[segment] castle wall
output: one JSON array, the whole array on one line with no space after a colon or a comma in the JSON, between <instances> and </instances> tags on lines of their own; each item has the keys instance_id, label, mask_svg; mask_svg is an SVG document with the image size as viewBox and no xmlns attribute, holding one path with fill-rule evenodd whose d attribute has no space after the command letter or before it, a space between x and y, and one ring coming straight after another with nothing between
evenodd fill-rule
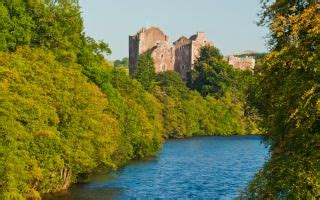
<instances>
[{"instance_id":1,"label":"castle wall","mask_svg":"<svg viewBox=\"0 0 320 200\"><path fill-rule=\"evenodd\" d=\"M190 37L189 39L185 37L182 37L175 42L174 41L175 57L175 70L180 73L183 79L186 80L188 74L193 68L194 63L198 58L200 56L201 48L202 47L206 45L214 45L210 42L208 42L205 36L205 33L201 32L198 32L198 33Z\"/></svg>"},{"instance_id":2,"label":"castle wall","mask_svg":"<svg viewBox=\"0 0 320 200\"><path fill-rule=\"evenodd\" d=\"M157 47L153 49L152 54L153 59L155 64L155 69L156 73L167 71L174 70L174 53L170 47L165 43L160 43Z\"/></svg>"},{"instance_id":3,"label":"castle wall","mask_svg":"<svg viewBox=\"0 0 320 200\"><path fill-rule=\"evenodd\" d=\"M149 28L151 29L147 29L140 33L140 38L139 54L145 53L145 52L161 43L167 43L169 47L169 37L164 34L160 29L156 28Z\"/></svg>"},{"instance_id":4,"label":"castle wall","mask_svg":"<svg viewBox=\"0 0 320 200\"><path fill-rule=\"evenodd\" d=\"M129 67L129 71L131 75L134 73L134 68L139 55L144 53L148 51L148 50L152 50L152 56L154 60L155 64L156 72L160 72L163 69L173 69L173 63L172 58L173 58L169 42L169 36L165 35L159 28L152 27L148 29L143 28L134 36L129 36L129 62L130 66Z\"/></svg>"},{"instance_id":5,"label":"castle wall","mask_svg":"<svg viewBox=\"0 0 320 200\"><path fill-rule=\"evenodd\" d=\"M242 58L234 56L228 56L223 59L225 60L231 65L235 68L242 70L254 70L255 64L255 59L251 57Z\"/></svg>"},{"instance_id":6,"label":"castle wall","mask_svg":"<svg viewBox=\"0 0 320 200\"><path fill-rule=\"evenodd\" d=\"M152 27L148 29L143 28L135 35L129 37L129 71L131 75L134 73L134 68L139 55L149 50L153 51L152 52L152 57L155 63L155 69L156 73L172 70L177 71L181 76L186 81L188 73L193 69L194 62L199 58L200 54L201 47L208 45L212 46L214 44L206 39L204 32L199 32L189 38L183 37L179 38L176 42L173 43L173 47L170 49L169 37L163 33L160 29L155 27ZM235 56L228 56L224 58L231 65L235 68L242 70L253 70L255 66L255 59L252 57L244 57L233 55Z\"/></svg>"},{"instance_id":7,"label":"castle wall","mask_svg":"<svg viewBox=\"0 0 320 200\"><path fill-rule=\"evenodd\" d=\"M195 61L200 55L200 50L202 46L208 45L212 45L212 43L207 41L205 37L205 33L199 32L189 38L182 37L175 42L172 48L170 48L169 37L162 32L159 28L152 27L148 29L143 28L134 36L129 36L129 64L130 62L129 70L131 75L134 73L136 62L139 55L149 50L153 51L152 52L152 56L154 60L155 64L155 70L157 73L165 71L174 70L178 72L185 81L189 72L193 69L193 65Z\"/></svg>"},{"instance_id":8,"label":"castle wall","mask_svg":"<svg viewBox=\"0 0 320 200\"><path fill-rule=\"evenodd\" d=\"M133 75L134 71L134 67L136 64L137 59L139 55L139 38L135 36L130 36L129 39L129 74L132 75Z\"/></svg>"},{"instance_id":9,"label":"castle wall","mask_svg":"<svg viewBox=\"0 0 320 200\"><path fill-rule=\"evenodd\" d=\"M193 67L195 61L200 57L201 49L202 46L208 45L213 46L213 43L209 41L207 41L206 37L204 32L198 32L196 35L192 36L191 35L192 43L192 57L191 59L192 63L191 63Z\"/></svg>"},{"instance_id":10,"label":"castle wall","mask_svg":"<svg viewBox=\"0 0 320 200\"><path fill-rule=\"evenodd\" d=\"M175 42L174 41L174 45L173 49L175 53L175 57L174 70L180 73L181 77L184 79L188 78L187 77L188 72L191 71L192 59L191 61L192 49L191 40L185 37L182 37Z\"/></svg>"}]
</instances>

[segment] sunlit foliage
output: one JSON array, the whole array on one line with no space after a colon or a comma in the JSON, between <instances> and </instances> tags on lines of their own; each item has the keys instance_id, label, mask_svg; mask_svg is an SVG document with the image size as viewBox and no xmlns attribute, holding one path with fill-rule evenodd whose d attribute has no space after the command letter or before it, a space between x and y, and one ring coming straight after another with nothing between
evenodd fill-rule
<instances>
[{"instance_id":1,"label":"sunlit foliage","mask_svg":"<svg viewBox=\"0 0 320 200\"><path fill-rule=\"evenodd\" d=\"M267 136L267 140L271 145L271 158L257 175L255 180L251 184L249 188L249 195L266 199L320 199L320 128L320 102L320 31L319 29L320 25L319 4L314 1L277 1L266 8L267 17L270 19L269 25L272 33L272 43L276 45L272 47L272 52L263 60L263 64L258 74L261 87L263 92L260 98L262 102L260 109L264 112L264 119Z\"/></svg>"},{"instance_id":2,"label":"sunlit foliage","mask_svg":"<svg viewBox=\"0 0 320 200\"><path fill-rule=\"evenodd\" d=\"M30 196L39 196L38 192L52 191L63 187L74 181L81 174L89 173L101 164L112 168L116 166L112 158L120 144L117 139L120 135L116 119L105 111L109 104L107 100L96 85L88 82L87 78L82 75L79 66L75 64L66 68L57 62L52 54L40 49L34 50L27 48L19 48L14 54L0 53L0 142L0 152L1 156L0 163L0 184L1 198L8 199L22 199Z\"/></svg>"}]
</instances>

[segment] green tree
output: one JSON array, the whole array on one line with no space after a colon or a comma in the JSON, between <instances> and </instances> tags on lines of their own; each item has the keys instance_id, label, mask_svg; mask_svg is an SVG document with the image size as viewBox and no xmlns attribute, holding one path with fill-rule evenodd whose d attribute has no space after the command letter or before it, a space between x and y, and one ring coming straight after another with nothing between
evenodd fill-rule
<instances>
[{"instance_id":1,"label":"green tree","mask_svg":"<svg viewBox=\"0 0 320 200\"><path fill-rule=\"evenodd\" d=\"M129 59L126 57L125 57L121 60L115 60L114 63L115 67L122 67L120 66L127 68L129 67Z\"/></svg>"},{"instance_id":2,"label":"green tree","mask_svg":"<svg viewBox=\"0 0 320 200\"><path fill-rule=\"evenodd\" d=\"M187 108L192 106L190 105L186 105L189 100L191 99L190 90L188 89L178 73L173 71L168 71L157 74L156 80L161 89L155 90L154 95L161 101L164 106L163 110L164 124L165 132L167 137L176 138L180 138L188 136L192 136L193 130L188 128L188 123L192 124L190 119L188 121L187 114L191 112Z\"/></svg>"},{"instance_id":3,"label":"green tree","mask_svg":"<svg viewBox=\"0 0 320 200\"><path fill-rule=\"evenodd\" d=\"M209 95L207 94L213 95L216 97L221 97L226 91L228 87L230 87L235 77L235 73L233 67L226 62L221 59L223 58L218 49L212 46L206 46L201 49L200 56L194 65L194 69L191 73L191 77L190 77L188 85L192 88L198 91L204 96Z\"/></svg>"},{"instance_id":4,"label":"green tree","mask_svg":"<svg viewBox=\"0 0 320 200\"><path fill-rule=\"evenodd\" d=\"M135 66L135 71L133 75L133 78L139 81L144 87L147 90L151 89L153 87L156 75L155 70L154 62L152 57L151 54L152 53L151 51L147 51L147 52L140 55L139 56L137 60L137 62Z\"/></svg>"},{"instance_id":5,"label":"green tree","mask_svg":"<svg viewBox=\"0 0 320 200\"><path fill-rule=\"evenodd\" d=\"M97 86L88 82L87 78L81 74L80 66L75 65L66 67L57 62L52 54L42 49L32 50L28 48L20 48L14 53L0 53L0 152L1 156L0 163L0 199L22 199L39 197L39 193L54 191L68 187L72 183L79 180L82 175L89 174L99 166L114 168L118 165L115 156L121 144L121 135L115 119L111 114L106 112L108 101Z\"/></svg>"},{"instance_id":6,"label":"green tree","mask_svg":"<svg viewBox=\"0 0 320 200\"><path fill-rule=\"evenodd\" d=\"M264 112L264 122L267 135L266 139L271 144L271 157L262 170L257 174L256 178L251 184L249 188L249 195L262 198L299 199L318 199L320 196L320 176L319 127L320 117L319 113L320 91L319 85L320 77L319 71L320 67L319 63L320 57L320 33L319 35L320 16L318 11L320 4L313 1L276 1L268 6L266 12L271 16L269 25L272 33L272 43L278 44L273 46L270 54L263 60L263 64L258 74L259 82L263 91L261 99L263 100L262 108Z\"/></svg>"},{"instance_id":7,"label":"green tree","mask_svg":"<svg viewBox=\"0 0 320 200\"><path fill-rule=\"evenodd\" d=\"M186 86L185 82L182 79L179 73L178 73L174 71L167 71L165 72L157 73L156 80L158 84L162 89L164 91L169 95L172 96L178 96L182 98L187 95L188 96L190 91Z\"/></svg>"},{"instance_id":8,"label":"green tree","mask_svg":"<svg viewBox=\"0 0 320 200\"><path fill-rule=\"evenodd\" d=\"M83 21L80 14L80 8L77 0L51 0L45 1L7 0L1 0L0 3L0 42L1 40L0 50L5 51L14 51L17 46L28 45L35 47L40 47L49 49L55 53L58 60L69 63L75 61L81 42L81 34L83 30Z\"/></svg>"},{"instance_id":9,"label":"green tree","mask_svg":"<svg viewBox=\"0 0 320 200\"><path fill-rule=\"evenodd\" d=\"M17 45L29 45L32 41L33 31L36 25L32 18L31 14L29 13L27 8L28 4L26 1L22 0L11 1L7 0L1 0L0 3L0 51L14 51Z\"/></svg>"},{"instance_id":10,"label":"green tree","mask_svg":"<svg viewBox=\"0 0 320 200\"><path fill-rule=\"evenodd\" d=\"M77 63L81 64L84 68L85 70L90 68L92 67L96 67L102 65L103 62L105 62L105 55L110 55L112 52L110 48L109 49L109 45L102 41L96 41L92 38L84 35L85 34L82 34L81 39L81 43L79 52L77 56Z\"/></svg>"},{"instance_id":11,"label":"green tree","mask_svg":"<svg viewBox=\"0 0 320 200\"><path fill-rule=\"evenodd\" d=\"M118 158L122 164L133 158L140 158L158 151L161 146L162 142L163 129L162 122L162 107L155 97L146 92L141 84L137 81L130 78L124 68L113 68L113 66L104 65L88 68L85 73L90 79L92 81L100 87L102 91L106 94L109 101L109 106L105 109L109 112L117 119L122 136L123 143L123 147L118 149L119 153Z\"/></svg>"},{"instance_id":12,"label":"green tree","mask_svg":"<svg viewBox=\"0 0 320 200\"><path fill-rule=\"evenodd\" d=\"M217 134L243 134L247 133L251 134L255 134L260 132L258 124L260 120L260 115L255 107L256 100L255 93L257 84L254 74L250 71L242 71L235 69L225 61L224 62L223 57L218 49L212 46L206 46L201 49L200 56L195 63L194 68L189 79L188 86L200 92L204 96L213 96L216 100L209 98L206 100L210 102L206 109L213 112L207 114L208 118L206 119L202 119L203 124L201 125L208 133ZM210 124L216 124L214 129Z\"/></svg>"}]
</instances>

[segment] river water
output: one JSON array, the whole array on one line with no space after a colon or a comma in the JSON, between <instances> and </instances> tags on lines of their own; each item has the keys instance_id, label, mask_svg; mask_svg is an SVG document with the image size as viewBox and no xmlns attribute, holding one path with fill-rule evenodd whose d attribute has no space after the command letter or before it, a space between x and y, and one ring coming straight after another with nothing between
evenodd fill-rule
<instances>
[{"instance_id":1,"label":"river water","mask_svg":"<svg viewBox=\"0 0 320 200\"><path fill-rule=\"evenodd\" d=\"M246 187L248 183L261 168L268 157L268 149L262 142L262 138L258 136L234 136L230 137L197 137L188 139L174 140L168 140L165 144L162 151L155 156L142 160L136 161L132 161L125 167L115 172L96 175L86 184L79 184L75 185L68 191L63 192L51 197L46 197L45 199L95 200L122 199L226 199L233 199Z\"/></svg>"}]
</instances>

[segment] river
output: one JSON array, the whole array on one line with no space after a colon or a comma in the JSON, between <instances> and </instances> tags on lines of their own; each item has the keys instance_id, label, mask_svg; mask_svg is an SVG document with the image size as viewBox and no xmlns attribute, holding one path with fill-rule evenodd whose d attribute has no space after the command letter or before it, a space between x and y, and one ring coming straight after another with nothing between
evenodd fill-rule
<instances>
[{"instance_id":1,"label":"river","mask_svg":"<svg viewBox=\"0 0 320 200\"><path fill-rule=\"evenodd\" d=\"M70 190L43 199L82 200L135 199L233 199L246 187L248 183L262 167L268 157L268 149L262 142L262 138L258 136L233 136L229 137L197 137L188 139L174 140L168 140L165 144L162 151L152 157L137 161L132 161L125 167L115 172L96 175L91 178L90 182L83 184L75 184Z\"/></svg>"}]
</instances>

